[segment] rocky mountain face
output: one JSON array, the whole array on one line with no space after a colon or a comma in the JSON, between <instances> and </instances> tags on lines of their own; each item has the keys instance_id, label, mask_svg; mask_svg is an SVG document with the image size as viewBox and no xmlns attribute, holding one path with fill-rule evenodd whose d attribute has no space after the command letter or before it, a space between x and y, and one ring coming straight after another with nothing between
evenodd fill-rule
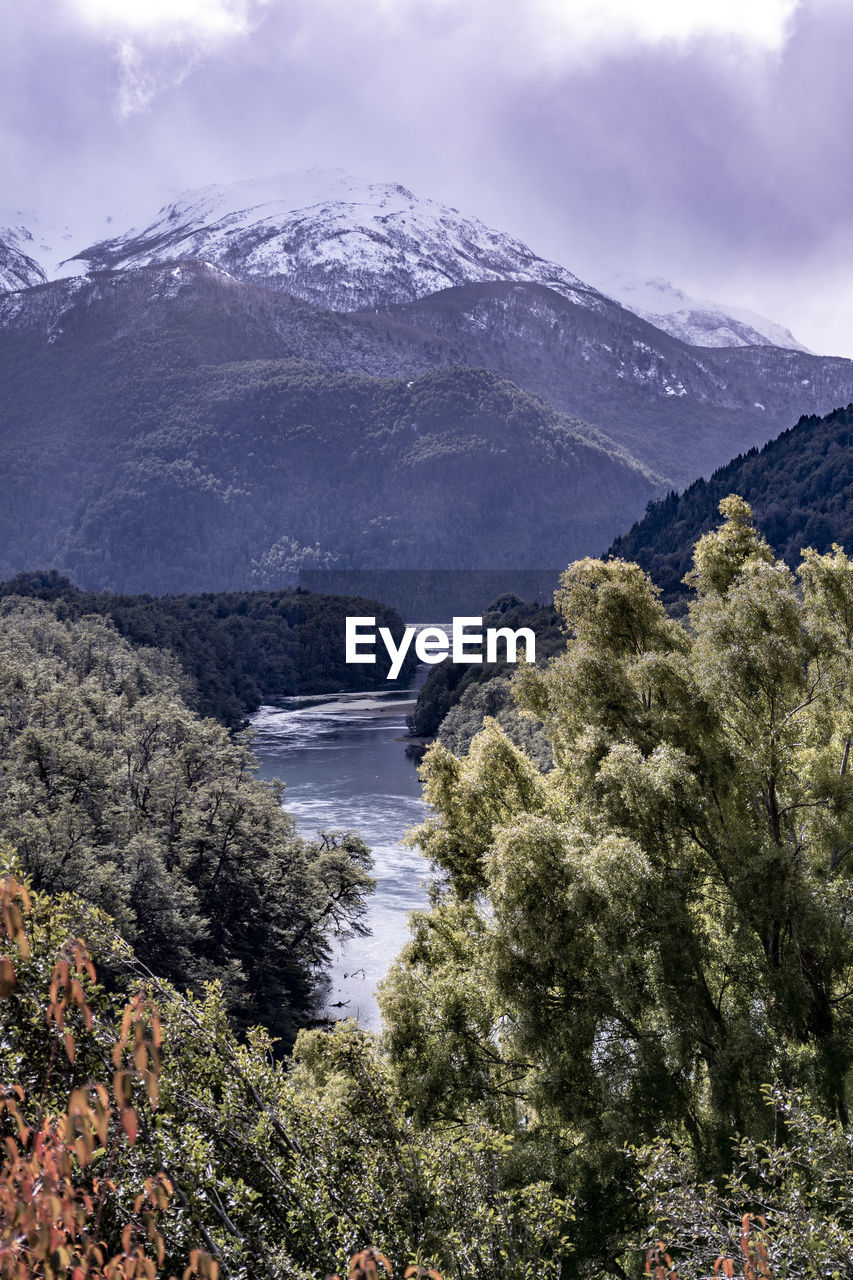
<instances>
[{"instance_id":1,"label":"rocky mountain face","mask_svg":"<svg viewBox=\"0 0 853 1280\"><path fill-rule=\"evenodd\" d=\"M819 414L853 399L853 361L812 356L764 321L763 329L717 314L716 337L732 330L733 344L697 346L659 327L520 243L461 213L398 188L312 171L264 183L209 188L179 197L131 230L103 221L115 233L58 261L73 239L20 227L0 233L0 371L6 392L0 414L0 489L9 518L1 573L55 564L88 585L128 590L189 590L274 585L298 566L559 566L569 556L597 552L642 512L647 500L712 469L742 449L762 444L805 412ZM493 515L497 502L514 522L501 533ZM453 518L448 502L469 512Z\"/></svg>"},{"instance_id":2,"label":"rocky mountain face","mask_svg":"<svg viewBox=\"0 0 853 1280\"><path fill-rule=\"evenodd\" d=\"M31 247L32 235L25 226L0 226L0 292L24 289L33 285L45 282L46 276L40 265L27 251Z\"/></svg>"}]
</instances>

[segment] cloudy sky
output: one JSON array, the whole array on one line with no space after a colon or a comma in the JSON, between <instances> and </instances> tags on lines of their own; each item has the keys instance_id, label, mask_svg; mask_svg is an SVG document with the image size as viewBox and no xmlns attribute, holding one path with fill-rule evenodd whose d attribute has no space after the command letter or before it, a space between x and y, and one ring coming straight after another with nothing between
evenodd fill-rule
<instances>
[{"instance_id":1,"label":"cloudy sky","mask_svg":"<svg viewBox=\"0 0 853 1280\"><path fill-rule=\"evenodd\" d=\"M95 211L154 210L176 189L311 166L338 167L377 181L398 181L512 232L595 284L622 270L666 276L694 295L751 307L781 322L814 351L853 356L853 21L852 0L341 0L32 0L16 14L8 2L0 15L4 73L0 81L0 157L5 209L35 207L84 231Z\"/></svg>"}]
</instances>

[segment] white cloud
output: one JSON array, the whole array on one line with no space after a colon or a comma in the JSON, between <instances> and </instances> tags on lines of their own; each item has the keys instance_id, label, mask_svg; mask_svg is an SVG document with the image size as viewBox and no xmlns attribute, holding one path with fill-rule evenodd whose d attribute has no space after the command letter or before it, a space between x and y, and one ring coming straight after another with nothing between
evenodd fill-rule
<instances>
[{"instance_id":1,"label":"white cloud","mask_svg":"<svg viewBox=\"0 0 853 1280\"><path fill-rule=\"evenodd\" d=\"M532 6L550 26L554 34L584 50L642 43L654 44L671 42L682 45L709 38L753 45L772 50L781 48L789 33L791 21L802 0L534 0Z\"/></svg>"},{"instance_id":2,"label":"white cloud","mask_svg":"<svg viewBox=\"0 0 853 1280\"><path fill-rule=\"evenodd\" d=\"M153 42L193 39L207 45L214 44L247 34L252 30L268 0L66 0L66 5L72 16L95 32L105 36Z\"/></svg>"},{"instance_id":3,"label":"white cloud","mask_svg":"<svg viewBox=\"0 0 853 1280\"><path fill-rule=\"evenodd\" d=\"M146 109L160 91L179 83L211 55L226 52L233 42L251 37L267 14L290 12L293 49L298 49L302 29L314 32L324 50L341 29L384 48L389 41L414 41L420 58L439 53L445 70L476 47L487 51L505 75L540 67L550 72L593 65L608 56L661 45L681 52L698 43L716 43L726 52L772 54L786 46L797 9L827 3L831 0L529 0L521 7L516 0L298 0L290 7L281 0L59 0L75 22L93 35L114 45L119 76L116 104L121 118Z\"/></svg>"},{"instance_id":4,"label":"white cloud","mask_svg":"<svg viewBox=\"0 0 853 1280\"><path fill-rule=\"evenodd\" d=\"M119 81L116 93L116 110L120 119L125 119L147 108L159 92L180 83L200 62L200 54L191 48L177 46L164 64L162 58L155 61L149 57L131 40L123 39L119 41L115 60L119 70Z\"/></svg>"},{"instance_id":5,"label":"white cloud","mask_svg":"<svg viewBox=\"0 0 853 1280\"><path fill-rule=\"evenodd\" d=\"M119 77L115 100L117 114L122 120L147 108L157 94L180 83L208 56L235 40L249 36L257 26L270 0L65 0L66 9L73 19L97 37L115 44Z\"/></svg>"},{"instance_id":6,"label":"white cloud","mask_svg":"<svg viewBox=\"0 0 853 1280\"><path fill-rule=\"evenodd\" d=\"M746 52L778 52L787 44L797 10L828 4L831 0L525 0L524 5L504 0L375 0L379 12L400 22L410 15L430 15L448 28L477 25L486 37L509 33L514 44L538 51L539 60L554 64L586 63L639 46L671 45L680 51L697 43L712 41ZM835 0L848 5L851 0Z\"/></svg>"}]
</instances>

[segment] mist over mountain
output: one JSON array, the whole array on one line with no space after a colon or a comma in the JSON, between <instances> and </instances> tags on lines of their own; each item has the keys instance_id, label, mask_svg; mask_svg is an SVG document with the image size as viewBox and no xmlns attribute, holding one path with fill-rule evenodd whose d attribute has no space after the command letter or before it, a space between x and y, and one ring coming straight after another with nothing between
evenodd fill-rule
<instances>
[{"instance_id":1,"label":"mist over mountain","mask_svg":"<svg viewBox=\"0 0 853 1280\"><path fill-rule=\"evenodd\" d=\"M620 273L610 279L606 286L607 292L625 306L657 327L691 345L707 347L729 347L759 345L770 345L806 352L806 348L783 326L750 310L692 298L663 277L645 279L631 273Z\"/></svg>"},{"instance_id":2,"label":"mist over mountain","mask_svg":"<svg viewBox=\"0 0 853 1280\"><path fill-rule=\"evenodd\" d=\"M774 322L734 316L706 303L706 329L690 299L666 286L669 328L659 327L502 232L403 188L312 170L264 182L212 187L182 194L132 227L102 219L110 235L82 248L62 221L0 228L0 367L5 389L0 418L1 574L56 565L84 586L129 591L184 591L287 586L300 568L548 566L598 552L654 498L773 436L804 413L821 414L853 399L853 361L811 355Z\"/></svg>"}]
</instances>

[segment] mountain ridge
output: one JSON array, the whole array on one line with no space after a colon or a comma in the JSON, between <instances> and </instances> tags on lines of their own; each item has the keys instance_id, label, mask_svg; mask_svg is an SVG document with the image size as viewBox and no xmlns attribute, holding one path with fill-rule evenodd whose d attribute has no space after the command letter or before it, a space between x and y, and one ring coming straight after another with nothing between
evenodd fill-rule
<instances>
[{"instance_id":1,"label":"mountain ridge","mask_svg":"<svg viewBox=\"0 0 853 1280\"><path fill-rule=\"evenodd\" d=\"M623 276L598 289L564 267L537 254L523 242L435 200L418 197L400 183L373 183L341 171L315 168L233 183L217 183L176 193L157 210L100 219L102 232L124 226L118 235L100 234L84 246L65 228L28 229L21 213L0 217L0 288L39 282L3 268L3 258L20 253L23 240L42 279L191 258L208 261L247 281L259 281L337 311L412 301L453 285L506 279L540 283L593 310L613 301L693 346L771 344L806 350L784 327L749 312L691 299L662 279L642 282L642 289L656 293L656 307L644 299L632 306L638 280Z\"/></svg>"},{"instance_id":2,"label":"mountain ridge","mask_svg":"<svg viewBox=\"0 0 853 1280\"><path fill-rule=\"evenodd\" d=\"M657 327L691 345L703 347L727 347L769 345L814 355L783 326L748 309L690 297L664 277L644 278L631 273L620 273L603 286L604 291L634 313Z\"/></svg>"},{"instance_id":3,"label":"mountain ridge","mask_svg":"<svg viewBox=\"0 0 853 1280\"><path fill-rule=\"evenodd\" d=\"M56 567L86 588L170 592L287 586L301 567L474 567L487 563L535 567L584 553L616 533L656 490L645 471L585 428L486 370L424 367L416 376L388 377L307 363L292 353L323 341L350 354L354 337L363 344L366 364L385 351L385 321L357 322L229 280L198 264L187 264L176 281L171 268L151 268L38 287L27 296L41 311L54 306L53 330L47 337L38 323L0 328L0 363L5 391L0 423L0 577L38 564ZM267 308L281 308L295 335L289 357L268 321ZM127 293L172 282L176 293L121 307ZM91 299L103 290L109 303Z\"/></svg>"},{"instance_id":4,"label":"mountain ridge","mask_svg":"<svg viewBox=\"0 0 853 1280\"><path fill-rule=\"evenodd\" d=\"M806 411L820 413L853 399L853 362L766 344L698 348L670 335L515 240L396 185L357 184L337 173L331 187L350 201L314 202L291 249L309 275L302 280L269 277L290 226L284 197L271 215L244 216L247 199L271 194L256 184L209 188L173 203L150 233L113 236L58 279L0 293L0 370L5 392L0 414L0 575L52 564L88 587L121 591L189 591L284 586L299 568L531 567L594 553L641 514L645 503L772 436ZM331 309L329 294L345 276L368 307ZM298 176L299 196L312 200L330 179L318 173ZM350 237L368 247L361 274L351 265ZM421 231L428 224L443 249L437 256ZM447 277L463 281L413 297ZM44 254L55 251L44 234L33 240ZM33 246L19 227L12 248ZM271 259L251 256L272 239ZM42 270L18 258L14 270ZM202 256L218 244L218 263Z\"/></svg>"}]
</instances>

